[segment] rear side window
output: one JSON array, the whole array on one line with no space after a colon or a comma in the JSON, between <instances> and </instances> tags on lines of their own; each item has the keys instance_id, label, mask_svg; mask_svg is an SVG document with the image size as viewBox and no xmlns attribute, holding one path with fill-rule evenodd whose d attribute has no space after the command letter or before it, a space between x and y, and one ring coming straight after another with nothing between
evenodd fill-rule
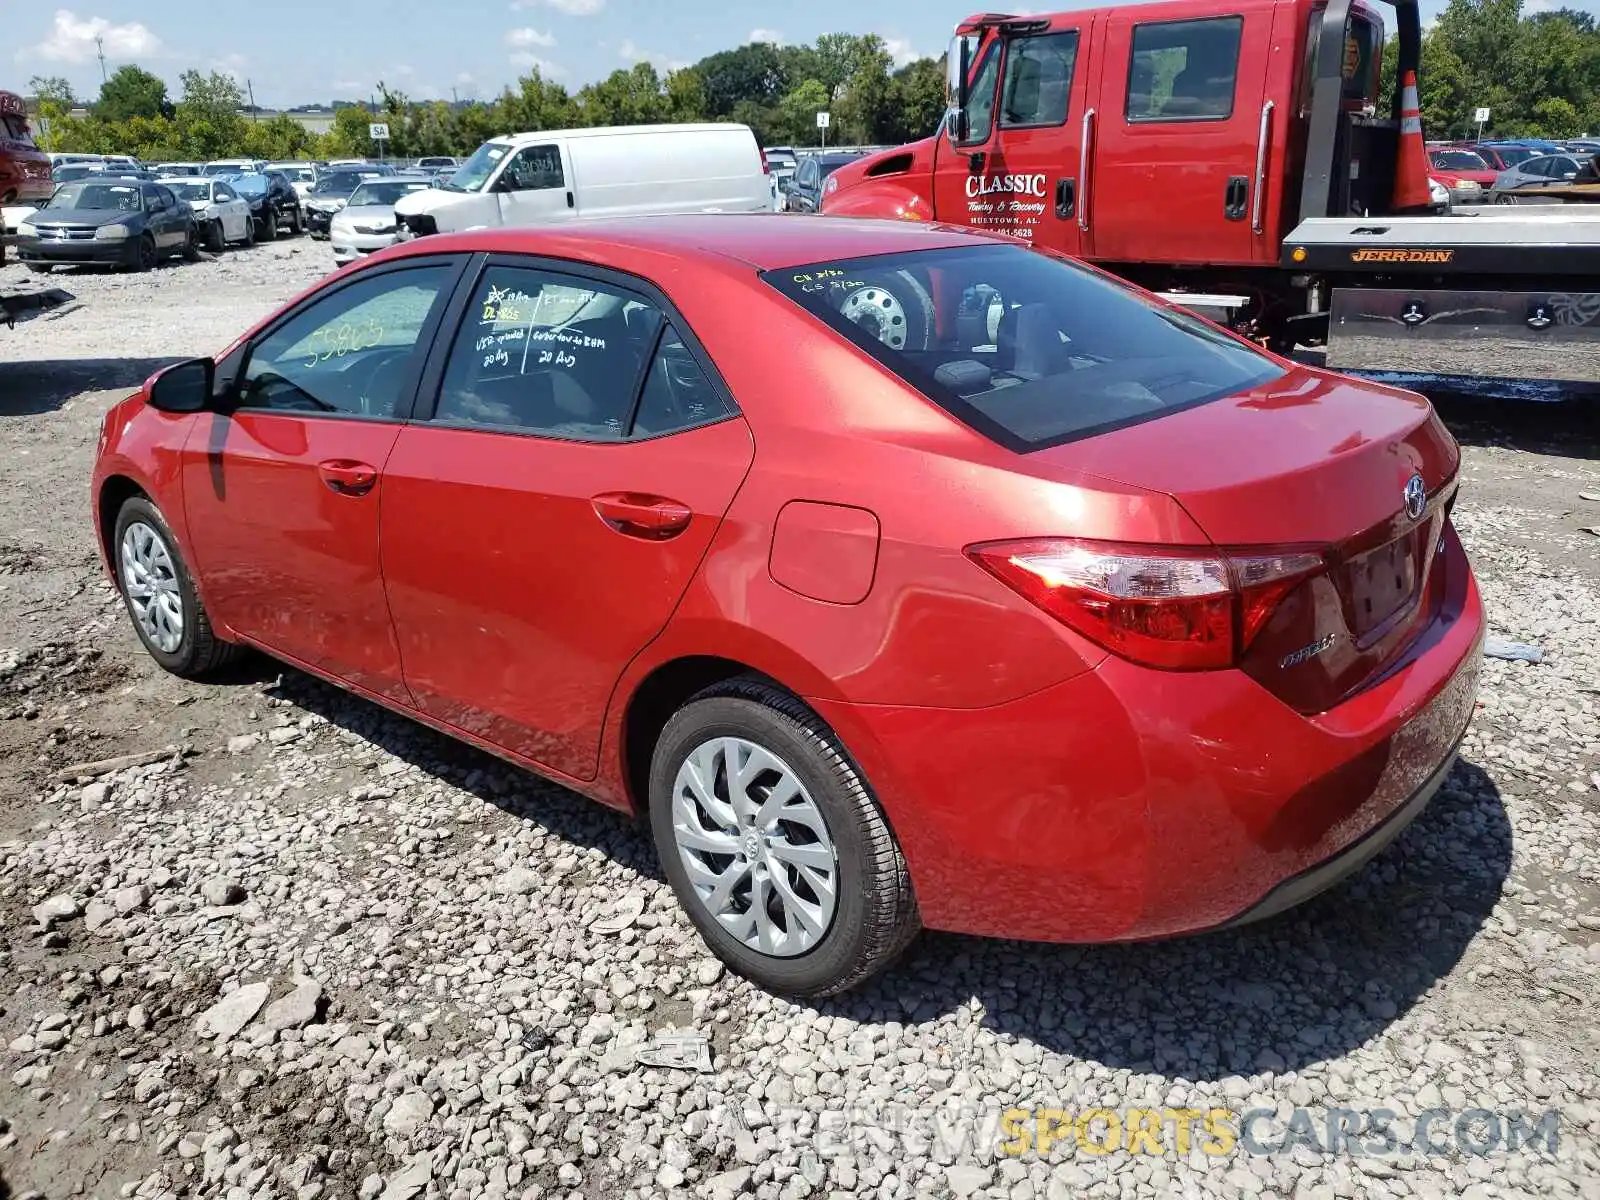
<instances>
[{"instance_id":1,"label":"rear side window","mask_svg":"<svg viewBox=\"0 0 1600 1200\"><path fill-rule=\"evenodd\" d=\"M1004 446L1021 453L1160 417L1268 382L1284 374L1279 365L1251 347L1186 313L1151 302L1120 284L1063 259L1021 246L984 246L837 261L764 274L765 280L962 421Z\"/></svg>"},{"instance_id":2,"label":"rear side window","mask_svg":"<svg viewBox=\"0 0 1600 1200\"><path fill-rule=\"evenodd\" d=\"M1078 41L1077 30L1013 40L1009 45L1002 102L1001 122L1002 128L1014 128L1061 125L1067 116Z\"/></svg>"},{"instance_id":3,"label":"rear side window","mask_svg":"<svg viewBox=\"0 0 1600 1200\"><path fill-rule=\"evenodd\" d=\"M1131 122L1154 122L1228 119L1232 114L1243 19L1235 17L1143 24L1133 30L1126 109L1126 119Z\"/></svg>"},{"instance_id":4,"label":"rear side window","mask_svg":"<svg viewBox=\"0 0 1600 1200\"><path fill-rule=\"evenodd\" d=\"M730 411L683 341L654 303L620 287L533 268L492 266L483 274L451 351L434 420L574 440L609 442L673 432L721 418Z\"/></svg>"}]
</instances>

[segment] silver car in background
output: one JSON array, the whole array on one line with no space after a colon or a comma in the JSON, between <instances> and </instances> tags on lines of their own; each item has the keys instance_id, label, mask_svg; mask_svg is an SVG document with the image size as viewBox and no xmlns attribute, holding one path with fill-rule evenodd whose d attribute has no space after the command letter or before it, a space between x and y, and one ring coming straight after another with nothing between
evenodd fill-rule
<instances>
[{"instance_id":1,"label":"silver car in background","mask_svg":"<svg viewBox=\"0 0 1600 1200\"><path fill-rule=\"evenodd\" d=\"M361 183L350 196L344 207L333 215L330 228L330 239L336 264L345 265L394 243L397 239L394 205L404 195L434 187L432 175L406 175L370 179Z\"/></svg>"}]
</instances>

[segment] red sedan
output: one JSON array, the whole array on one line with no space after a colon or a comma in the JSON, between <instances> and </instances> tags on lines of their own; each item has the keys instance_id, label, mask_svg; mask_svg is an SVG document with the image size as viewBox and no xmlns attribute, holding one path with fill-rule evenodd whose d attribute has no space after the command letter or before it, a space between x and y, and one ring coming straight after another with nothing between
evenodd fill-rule
<instances>
[{"instance_id":1,"label":"red sedan","mask_svg":"<svg viewBox=\"0 0 1600 1200\"><path fill-rule=\"evenodd\" d=\"M920 927L1063 942L1157 938L1260 918L1316 893L1369 859L1413 819L1444 778L1474 704L1483 616L1473 576L1451 523L1459 449L1422 397L1289 363L1075 262L984 235L912 223L707 216L428 237L387 251L318 285L216 357L172 366L106 415L92 487L99 543L141 640L162 667L193 678L252 646L622 810L648 815L666 875L713 952L764 986L798 995L840 991L886 965Z\"/></svg>"}]
</instances>

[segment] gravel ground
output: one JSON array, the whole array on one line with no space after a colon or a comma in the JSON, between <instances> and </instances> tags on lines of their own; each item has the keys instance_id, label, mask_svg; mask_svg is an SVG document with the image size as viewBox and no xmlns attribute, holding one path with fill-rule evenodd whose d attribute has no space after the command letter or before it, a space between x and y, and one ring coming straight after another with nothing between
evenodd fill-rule
<instances>
[{"instance_id":1,"label":"gravel ground","mask_svg":"<svg viewBox=\"0 0 1600 1200\"><path fill-rule=\"evenodd\" d=\"M886 978L820 1006L779 1001L722 972L679 913L642 834L617 816L317 682L259 660L212 687L168 678L142 653L94 558L85 485L102 410L162 362L215 349L332 266L326 247L300 238L142 277L57 273L78 309L0 336L0 887L0 1196L372 1197L872 1197L1600 1196L1600 536L1600 449L1577 421L1480 406L1451 415L1467 447L1458 523L1479 571L1495 634L1542 646L1542 663L1489 662L1462 762L1426 813L1368 869L1314 904L1258 927L1161 945L1065 949L929 935ZM1103 1108L1131 1126L1129 1109L1269 1111L1231 1148L1168 1111L1160 1142L1094 1154L1113 1135L1106 1117L1041 1149L1037 1126ZM1533 1125L1557 1110L1558 1140L1508 1148L1514 1113ZM97 776L60 774L69 765L152 750L159 760ZM1328 1146L1333 1116L1366 1126L1357 1143ZM1412 1118L1439 1108L1432 1139L1411 1143ZM1397 1142L1383 1146L1372 1111L1389 1110ZM37 280L0 268L0 286Z\"/></svg>"}]
</instances>

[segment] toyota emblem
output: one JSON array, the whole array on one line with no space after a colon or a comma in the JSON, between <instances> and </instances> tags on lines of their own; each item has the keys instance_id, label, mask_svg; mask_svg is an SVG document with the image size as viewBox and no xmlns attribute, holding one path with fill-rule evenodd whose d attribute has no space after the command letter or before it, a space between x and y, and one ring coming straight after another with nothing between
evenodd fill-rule
<instances>
[{"instance_id":1,"label":"toyota emblem","mask_svg":"<svg viewBox=\"0 0 1600 1200\"><path fill-rule=\"evenodd\" d=\"M1407 516L1413 520L1418 519L1423 515L1427 504L1427 491L1425 482L1421 474L1413 474L1407 482L1403 491L1404 506Z\"/></svg>"}]
</instances>

